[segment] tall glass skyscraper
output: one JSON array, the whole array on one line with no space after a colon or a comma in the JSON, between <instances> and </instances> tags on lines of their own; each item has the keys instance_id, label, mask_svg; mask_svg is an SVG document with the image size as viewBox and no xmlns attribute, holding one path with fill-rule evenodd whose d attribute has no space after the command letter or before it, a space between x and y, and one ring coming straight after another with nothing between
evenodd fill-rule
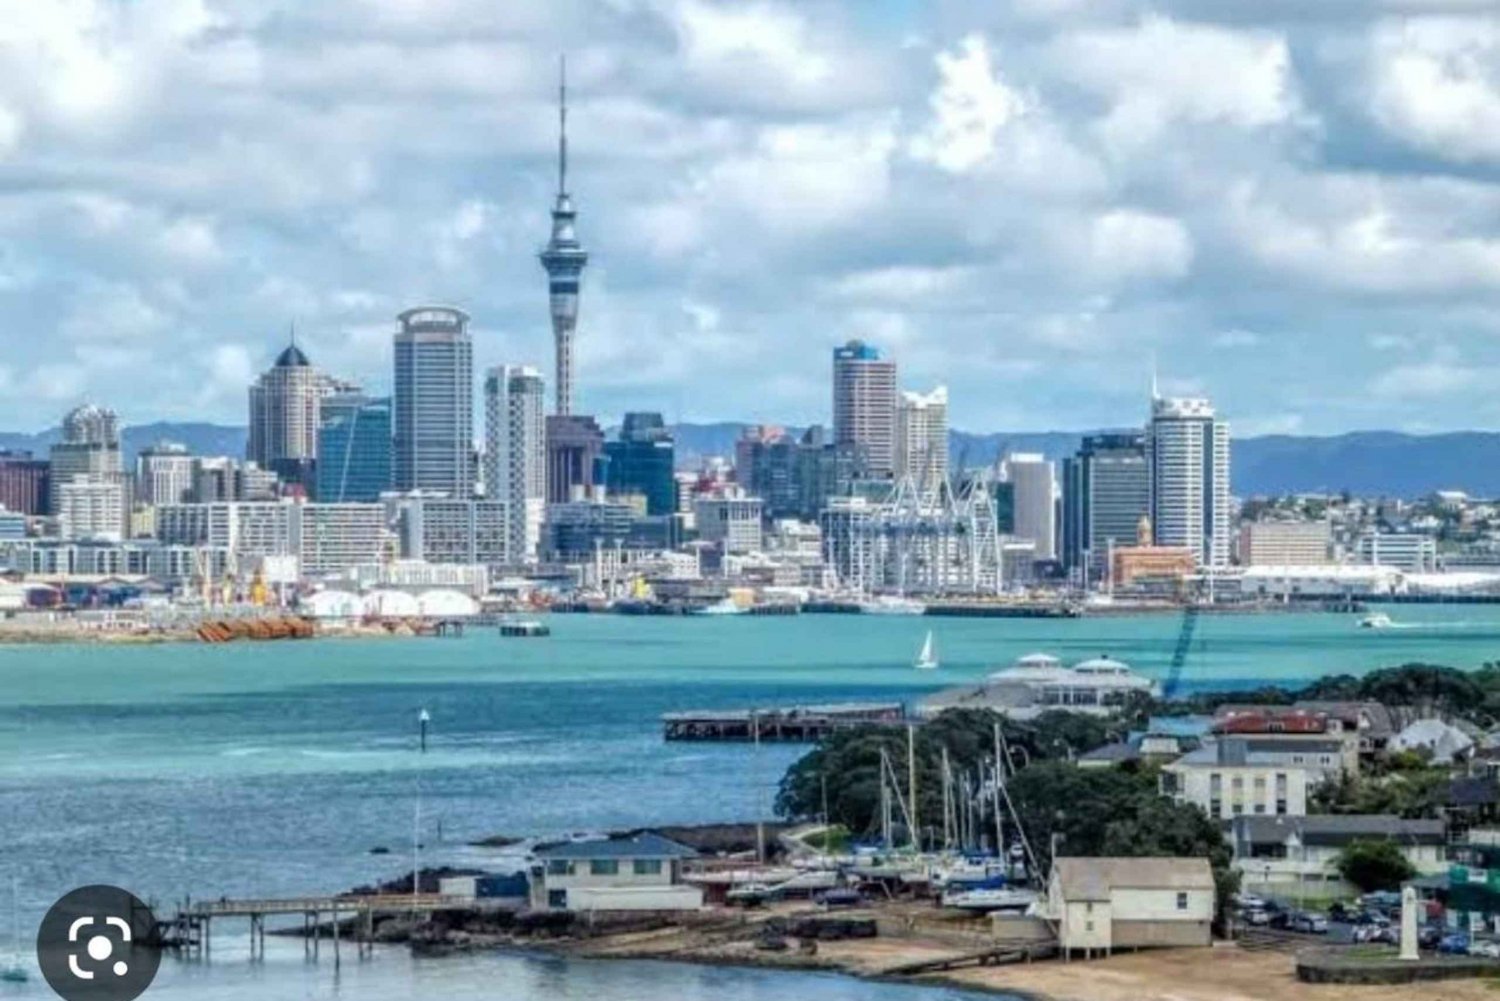
<instances>
[{"instance_id":1,"label":"tall glass skyscraper","mask_svg":"<svg viewBox=\"0 0 1500 1001\"><path fill-rule=\"evenodd\" d=\"M1151 471L1150 513L1155 545L1191 548L1200 565L1220 567L1229 563L1231 538L1229 430L1208 399L1174 399L1153 397L1151 419L1147 431L1147 450Z\"/></svg>"},{"instance_id":2,"label":"tall glass skyscraper","mask_svg":"<svg viewBox=\"0 0 1500 1001\"><path fill-rule=\"evenodd\" d=\"M503 365L487 371L484 388L486 419L485 487L487 499L505 501L508 507L509 549L512 560L531 561L538 557L546 503L546 430L544 414L544 384L540 372L529 366Z\"/></svg>"},{"instance_id":3,"label":"tall glass skyscraper","mask_svg":"<svg viewBox=\"0 0 1500 1001\"><path fill-rule=\"evenodd\" d=\"M627 413L625 417L619 439L605 443L606 489L612 497L634 494L644 496L646 501L646 514L651 516L672 514L676 509L676 483L674 473L675 450L672 436L659 413Z\"/></svg>"},{"instance_id":4,"label":"tall glass skyscraper","mask_svg":"<svg viewBox=\"0 0 1500 1001\"><path fill-rule=\"evenodd\" d=\"M1140 518L1149 512L1150 482L1143 431L1117 431L1085 435L1077 452L1063 462L1063 561L1066 568L1074 572L1087 566L1090 579L1102 577L1110 546L1136 546Z\"/></svg>"},{"instance_id":5,"label":"tall glass skyscraper","mask_svg":"<svg viewBox=\"0 0 1500 1001\"><path fill-rule=\"evenodd\" d=\"M856 339L833 351L833 427L835 444L863 449L869 476L888 479L895 471L896 447L897 374L895 361L884 359L878 349Z\"/></svg>"},{"instance_id":6,"label":"tall glass skyscraper","mask_svg":"<svg viewBox=\"0 0 1500 1001\"><path fill-rule=\"evenodd\" d=\"M469 315L452 307L429 306L409 310L398 315L400 328L395 336L393 413L394 485L399 491L419 490L441 492L455 499L469 499L473 491L473 378L472 345L468 329Z\"/></svg>"},{"instance_id":7,"label":"tall glass skyscraper","mask_svg":"<svg viewBox=\"0 0 1500 1001\"><path fill-rule=\"evenodd\" d=\"M316 499L326 503L353 502L376 502L392 485L392 411L390 398L372 398L356 393L340 393L323 398L321 410L321 422L318 434L316 474Z\"/></svg>"}]
</instances>

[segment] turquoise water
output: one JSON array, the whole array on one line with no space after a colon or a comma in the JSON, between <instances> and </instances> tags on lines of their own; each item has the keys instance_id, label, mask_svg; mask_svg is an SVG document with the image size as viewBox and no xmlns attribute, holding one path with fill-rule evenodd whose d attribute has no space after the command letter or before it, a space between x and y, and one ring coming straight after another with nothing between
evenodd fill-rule
<instances>
[{"instance_id":1,"label":"turquoise water","mask_svg":"<svg viewBox=\"0 0 1500 1001\"><path fill-rule=\"evenodd\" d=\"M21 924L29 933L53 898L84 882L114 882L165 905L184 896L288 895L337 890L399 873L409 856L415 802L422 799L424 861L502 864L515 860L464 847L469 840L496 833L553 833L659 823L748 819L765 809L779 774L802 748L664 744L657 717L673 710L873 698L911 700L936 687L971 680L1023 653L1042 649L1073 660L1108 652L1157 677L1166 671L1181 618L1166 616L1072 620L928 620L894 617L655 619L558 615L549 640L506 640L485 629L459 638L151 647L0 647L0 897L12 874L21 879ZM1500 656L1500 607L1414 607L1396 610L1397 629L1360 631L1350 615L1213 616L1201 618L1184 681L1194 687L1299 681L1421 659L1469 668ZM570 992L594 974L522 957L489 957L443 965L384 954L362 974L345 967L340 994L373 1000L421 994L413 984L432 984L440 997L470 997L451 978L514 983L502 996L529 999L573 994L536 994L535 978L562 978ZM194 997L328 997L327 966L305 969L298 950L251 972L218 948L212 968L167 964L163 989ZM671 997L755 998L774 974L693 971ZM943 669L921 674L908 666L928 627L936 631ZM434 720L429 754L415 751L416 716L425 707ZM9 937L9 907L0 907L0 952ZM812 995L837 998L842 989L817 980ZM658 980L666 973L641 974L641 997ZM633 995L591 990L600 1001L620 1001Z\"/></svg>"}]
</instances>

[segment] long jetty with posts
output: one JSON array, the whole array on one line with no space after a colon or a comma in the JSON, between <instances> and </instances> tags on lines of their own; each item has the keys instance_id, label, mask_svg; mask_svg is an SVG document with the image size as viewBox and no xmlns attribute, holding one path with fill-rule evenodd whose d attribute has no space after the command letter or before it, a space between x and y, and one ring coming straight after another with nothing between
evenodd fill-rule
<instances>
[{"instance_id":1,"label":"long jetty with posts","mask_svg":"<svg viewBox=\"0 0 1500 1001\"><path fill-rule=\"evenodd\" d=\"M664 738L668 741L738 742L814 742L838 731L871 724L897 726L910 722L903 703L852 703L845 704L764 709L673 712L662 716Z\"/></svg>"},{"instance_id":2,"label":"long jetty with posts","mask_svg":"<svg viewBox=\"0 0 1500 1001\"><path fill-rule=\"evenodd\" d=\"M437 894L386 894L382 895L193 901L181 906L172 918L158 921L158 940L163 946L206 958L211 954L213 920L240 919L248 921L251 959L264 958L266 919L272 917L300 916L305 947L315 958L320 952L321 929L325 918L330 924L335 969L341 964L342 924L353 920L353 941L361 958L373 950L376 916L432 914L439 911L475 910L476 900Z\"/></svg>"}]
</instances>

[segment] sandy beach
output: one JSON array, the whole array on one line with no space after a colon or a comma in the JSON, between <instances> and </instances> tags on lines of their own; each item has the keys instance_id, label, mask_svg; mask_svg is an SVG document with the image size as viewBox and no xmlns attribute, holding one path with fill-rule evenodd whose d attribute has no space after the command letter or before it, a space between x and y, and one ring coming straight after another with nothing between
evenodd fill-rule
<instances>
[{"instance_id":1,"label":"sandy beach","mask_svg":"<svg viewBox=\"0 0 1500 1001\"><path fill-rule=\"evenodd\" d=\"M1473 980L1390 986L1306 985L1295 978L1295 956L1278 952L1248 952L1230 944L1212 948L1148 951L1086 962L1049 960L994 966L975 966L911 979L907 982L1017 995L1045 1001L1412 1001L1493 1001L1500 993L1489 981ZM945 937L921 935L820 942L815 954L801 953L795 946L781 953L758 950L752 938L671 928L647 932L613 935L570 943L563 952L602 958L649 958L698 963L841 972L861 978L884 979L894 970L911 963L942 959L974 950ZM751 919L746 927L758 927L762 920Z\"/></svg>"}]
</instances>

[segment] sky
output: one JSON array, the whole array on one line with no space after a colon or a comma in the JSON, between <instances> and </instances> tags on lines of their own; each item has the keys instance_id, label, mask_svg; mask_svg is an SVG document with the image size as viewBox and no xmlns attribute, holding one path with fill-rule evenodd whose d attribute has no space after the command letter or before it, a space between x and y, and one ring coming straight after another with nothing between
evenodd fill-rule
<instances>
[{"instance_id":1,"label":"sky","mask_svg":"<svg viewBox=\"0 0 1500 1001\"><path fill-rule=\"evenodd\" d=\"M555 183L557 60L569 58L571 190L588 252L577 344L578 408L612 418L628 409L661 409L671 420L828 421L830 348L858 336L897 358L905 388L950 387L952 426L972 431L1074 429L1140 422L1153 369L1165 392L1210 396L1238 434L1500 428L1500 15L1493 0L763 0L0 0L0 429L40 430L84 400L115 407L129 425L164 419L244 423L247 385L287 341L289 328L320 369L388 390L394 314L415 304L452 303L473 314L476 368L507 362L553 367L544 278L537 261Z\"/></svg>"}]
</instances>

